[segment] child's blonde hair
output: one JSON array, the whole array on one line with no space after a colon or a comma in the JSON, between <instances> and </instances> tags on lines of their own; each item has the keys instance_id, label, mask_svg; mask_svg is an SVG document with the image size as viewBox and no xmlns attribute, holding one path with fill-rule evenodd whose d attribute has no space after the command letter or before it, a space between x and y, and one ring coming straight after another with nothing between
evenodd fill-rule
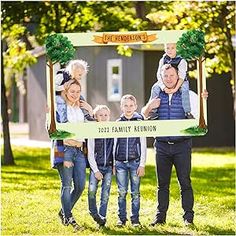
<instances>
[{"instance_id":1,"label":"child's blonde hair","mask_svg":"<svg viewBox=\"0 0 236 236\"><path fill-rule=\"evenodd\" d=\"M94 108L93 113L95 117L96 115L98 112L98 111L103 110L103 109L108 111L110 115L110 109L105 105L98 105Z\"/></svg>"},{"instance_id":2,"label":"child's blonde hair","mask_svg":"<svg viewBox=\"0 0 236 236\"><path fill-rule=\"evenodd\" d=\"M70 74L71 74L74 69L80 68L84 70L86 75L88 72L88 67L89 67L87 62L81 59L77 59L79 60L71 60L68 65L67 65L65 70Z\"/></svg>"},{"instance_id":3,"label":"child's blonde hair","mask_svg":"<svg viewBox=\"0 0 236 236\"><path fill-rule=\"evenodd\" d=\"M127 94L123 96L122 97L120 102L121 106L124 101L125 100L129 99L135 103L136 106L137 102L136 99L133 95L129 94Z\"/></svg>"}]
</instances>

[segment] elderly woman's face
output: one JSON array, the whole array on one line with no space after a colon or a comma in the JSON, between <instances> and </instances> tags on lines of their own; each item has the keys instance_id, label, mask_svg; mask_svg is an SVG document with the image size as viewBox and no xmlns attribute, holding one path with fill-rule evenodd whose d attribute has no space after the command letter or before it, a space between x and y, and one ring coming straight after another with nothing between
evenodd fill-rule
<instances>
[{"instance_id":1,"label":"elderly woman's face","mask_svg":"<svg viewBox=\"0 0 236 236\"><path fill-rule=\"evenodd\" d=\"M68 100L73 103L79 100L80 98L81 89L79 85L76 84L72 84L67 91L66 95L67 95Z\"/></svg>"}]
</instances>

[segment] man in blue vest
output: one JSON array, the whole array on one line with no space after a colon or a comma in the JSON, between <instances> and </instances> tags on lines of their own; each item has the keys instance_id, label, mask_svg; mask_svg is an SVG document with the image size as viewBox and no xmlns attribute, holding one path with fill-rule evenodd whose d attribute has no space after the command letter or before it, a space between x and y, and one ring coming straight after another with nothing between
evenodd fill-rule
<instances>
[{"instance_id":1,"label":"man in blue vest","mask_svg":"<svg viewBox=\"0 0 236 236\"><path fill-rule=\"evenodd\" d=\"M158 224L164 224L166 221L166 216L169 204L169 187L170 183L172 166L175 165L177 176L181 190L182 206L184 213L183 217L185 225L193 225L194 211L193 212L194 199L190 176L191 168L191 152L192 142L191 137L182 136L176 137L155 137L156 163L156 170L158 182L158 201L157 212L154 220L151 224L152 227ZM185 113L182 104L182 99L180 90L172 94L168 94L164 91L161 91L158 98L156 93L157 83L155 83L152 88L150 100L142 110L145 117L147 118L154 109L157 113L159 120L176 119L186 119ZM165 86L169 89L174 89L178 81L178 74L177 69L169 64L165 64L162 68L162 79ZM207 97L207 92L205 92L205 97Z\"/></svg>"}]
</instances>

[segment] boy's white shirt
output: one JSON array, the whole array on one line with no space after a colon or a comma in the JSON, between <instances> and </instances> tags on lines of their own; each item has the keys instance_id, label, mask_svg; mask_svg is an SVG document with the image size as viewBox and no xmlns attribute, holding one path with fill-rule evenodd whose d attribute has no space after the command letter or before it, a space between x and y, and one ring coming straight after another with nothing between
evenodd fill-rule
<instances>
[{"instance_id":1,"label":"boy's white shirt","mask_svg":"<svg viewBox=\"0 0 236 236\"><path fill-rule=\"evenodd\" d=\"M140 161L140 165L138 166L145 167L146 159L147 150L146 137L140 137L141 151ZM117 140L117 138L114 138L113 154L114 161L113 162L115 165L115 155Z\"/></svg>"},{"instance_id":2,"label":"boy's white shirt","mask_svg":"<svg viewBox=\"0 0 236 236\"><path fill-rule=\"evenodd\" d=\"M187 74L188 64L187 66L187 61L184 59L182 59L179 64L178 67L178 75L180 79L184 80ZM158 83L157 83L159 87L160 87L162 91L164 90L165 86L161 77L161 69L164 64L164 58L162 57L159 62L159 64L157 72L157 77Z\"/></svg>"},{"instance_id":3,"label":"boy's white shirt","mask_svg":"<svg viewBox=\"0 0 236 236\"><path fill-rule=\"evenodd\" d=\"M95 146L95 139L88 139L88 144L87 142L88 148L88 158L89 164L93 172L95 173L99 171L95 158L94 154Z\"/></svg>"}]
</instances>

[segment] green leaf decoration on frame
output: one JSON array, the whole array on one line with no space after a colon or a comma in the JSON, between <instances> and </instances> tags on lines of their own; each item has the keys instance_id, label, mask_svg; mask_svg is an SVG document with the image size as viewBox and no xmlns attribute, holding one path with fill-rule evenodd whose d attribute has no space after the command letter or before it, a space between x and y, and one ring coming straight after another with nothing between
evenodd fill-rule
<instances>
[{"instance_id":1,"label":"green leaf decoration on frame","mask_svg":"<svg viewBox=\"0 0 236 236\"><path fill-rule=\"evenodd\" d=\"M67 37L62 35L63 34L52 34L47 37L45 41L46 49L46 54L49 59L53 64L58 62L61 64L65 64L71 60L72 59L73 59L75 53L75 49L72 44Z\"/></svg>"},{"instance_id":2,"label":"green leaf decoration on frame","mask_svg":"<svg viewBox=\"0 0 236 236\"><path fill-rule=\"evenodd\" d=\"M75 134L62 130L57 130L49 135L51 139L57 140L58 139L66 139L71 138L75 136Z\"/></svg>"},{"instance_id":3,"label":"green leaf decoration on frame","mask_svg":"<svg viewBox=\"0 0 236 236\"><path fill-rule=\"evenodd\" d=\"M192 60L197 60L198 66L199 66L199 70L198 81L200 89L199 90L199 97L200 97L199 101L200 105L199 124L199 128L204 129L208 128L207 127L204 117L203 104L203 99L201 95L203 92L203 62L205 59L204 60L205 45L204 32L198 29L194 29L186 32L182 34L182 35L177 42L176 46L177 50L177 54L181 56L183 58L189 61Z\"/></svg>"},{"instance_id":4,"label":"green leaf decoration on frame","mask_svg":"<svg viewBox=\"0 0 236 236\"><path fill-rule=\"evenodd\" d=\"M194 30L190 30L185 33L180 37L176 45L177 53L179 55L185 59L189 61L192 60L197 60L204 55L205 47L205 45L204 32L198 29L192 29Z\"/></svg>"}]
</instances>

